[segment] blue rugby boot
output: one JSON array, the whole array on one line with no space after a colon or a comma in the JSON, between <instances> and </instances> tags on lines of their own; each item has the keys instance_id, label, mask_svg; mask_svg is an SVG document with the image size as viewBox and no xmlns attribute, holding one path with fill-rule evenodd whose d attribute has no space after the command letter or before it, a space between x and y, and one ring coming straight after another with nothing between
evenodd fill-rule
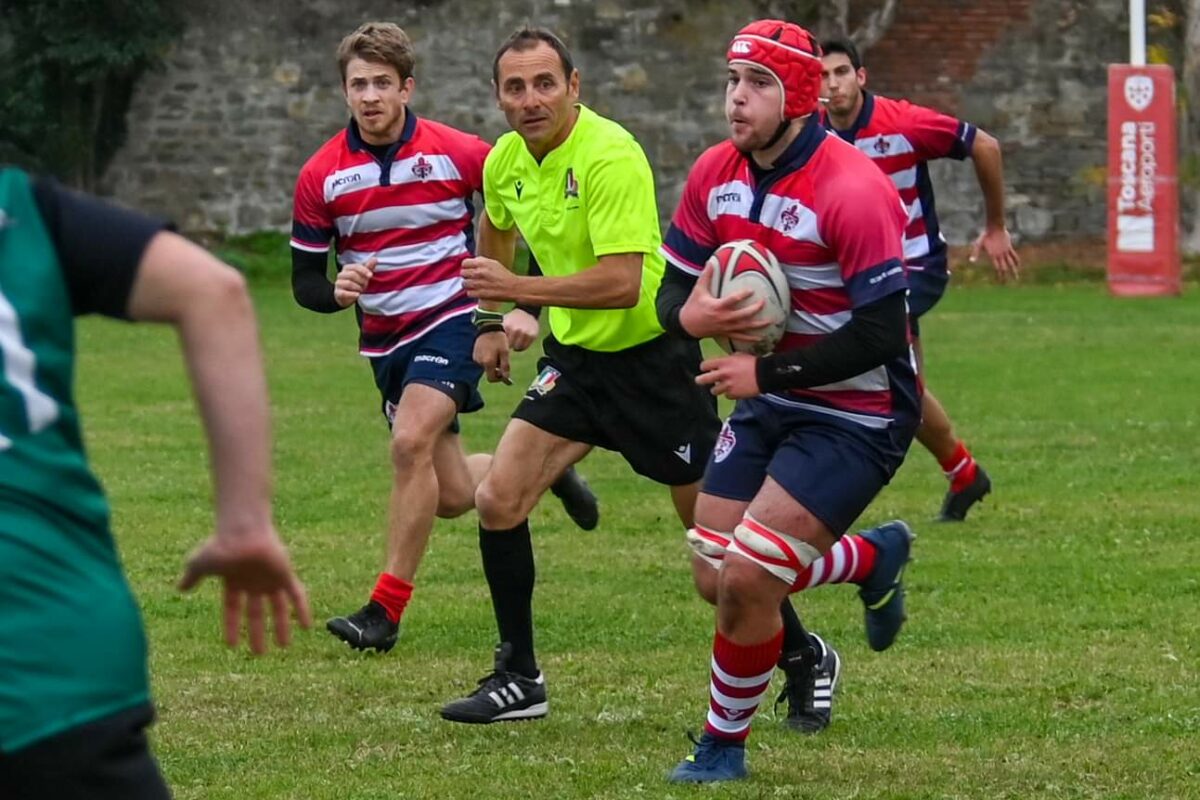
<instances>
[{"instance_id":1,"label":"blue rugby boot","mask_svg":"<svg viewBox=\"0 0 1200 800\"><path fill-rule=\"evenodd\" d=\"M695 751L678 764L669 775L668 780L675 783L706 783L737 780L746 778L748 774L745 764L745 747L743 742L722 739L705 732L698 741L690 733L689 735L695 745Z\"/></svg>"},{"instance_id":2,"label":"blue rugby boot","mask_svg":"<svg viewBox=\"0 0 1200 800\"><path fill-rule=\"evenodd\" d=\"M866 634L869 646L876 651L883 651L891 646L906 619L903 574L910 557L912 541L916 536L903 520L895 520L859 534L877 548L876 560L872 572L860 586L858 593L864 605Z\"/></svg>"}]
</instances>

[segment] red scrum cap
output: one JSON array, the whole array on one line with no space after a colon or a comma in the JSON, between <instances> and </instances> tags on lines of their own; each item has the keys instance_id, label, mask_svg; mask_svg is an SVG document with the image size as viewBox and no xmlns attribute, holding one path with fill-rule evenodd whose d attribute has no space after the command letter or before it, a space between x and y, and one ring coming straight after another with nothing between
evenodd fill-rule
<instances>
[{"instance_id":1,"label":"red scrum cap","mask_svg":"<svg viewBox=\"0 0 1200 800\"><path fill-rule=\"evenodd\" d=\"M818 106L822 67L820 46L808 31L796 24L784 21L767 19L753 22L741 29L732 40L727 51L727 63L749 65L766 71L774 77L783 92L783 119L794 119L814 112Z\"/></svg>"}]
</instances>

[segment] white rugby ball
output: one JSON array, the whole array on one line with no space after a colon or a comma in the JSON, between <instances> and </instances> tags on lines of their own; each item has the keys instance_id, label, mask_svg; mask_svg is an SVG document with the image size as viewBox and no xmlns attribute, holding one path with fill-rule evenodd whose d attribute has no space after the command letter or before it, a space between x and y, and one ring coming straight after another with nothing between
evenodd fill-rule
<instances>
[{"instance_id":1,"label":"white rugby ball","mask_svg":"<svg viewBox=\"0 0 1200 800\"><path fill-rule=\"evenodd\" d=\"M744 352L756 355L765 355L772 352L784 334L791 309L791 293L786 277L775 256L768 248L754 240L745 239L728 242L717 248L707 262L713 267L710 290L715 297L721 298L746 290L751 293L738 307L745 307L764 300L763 306L754 321L769 323L759 330L760 341L753 343L731 341L726 337L715 337L718 345L727 352Z\"/></svg>"}]
</instances>

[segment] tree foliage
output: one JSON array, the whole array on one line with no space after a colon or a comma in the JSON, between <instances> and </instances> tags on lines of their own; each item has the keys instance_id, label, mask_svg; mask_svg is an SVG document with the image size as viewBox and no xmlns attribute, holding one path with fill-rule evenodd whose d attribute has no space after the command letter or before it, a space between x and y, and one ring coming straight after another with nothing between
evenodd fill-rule
<instances>
[{"instance_id":1,"label":"tree foliage","mask_svg":"<svg viewBox=\"0 0 1200 800\"><path fill-rule=\"evenodd\" d=\"M125 117L137 78L158 63L183 26L176 0L5 0L0 3L0 159L53 174L75 186L90 189L124 139Z\"/></svg>"}]
</instances>

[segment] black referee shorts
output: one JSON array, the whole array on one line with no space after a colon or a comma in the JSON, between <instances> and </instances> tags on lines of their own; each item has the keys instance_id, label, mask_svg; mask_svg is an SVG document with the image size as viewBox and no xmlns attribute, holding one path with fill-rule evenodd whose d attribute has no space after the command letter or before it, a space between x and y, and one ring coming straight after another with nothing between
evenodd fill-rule
<instances>
[{"instance_id":1,"label":"black referee shorts","mask_svg":"<svg viewBox=\"0 0 1200 800\"><path fill-rule=\"evenodd\" d=\"M144 704L66 731L10 754L0 752L0 798L6 800L170 800L170 793L149 750L145 730L155 717L152 706Z\"/></svg>"},{"instance_id":2,"label":"black referee shorts","mask_svg":"<svg viewBox=\"0 0 1200 800\"><path fill-rule=\"evenodd\" d=\"M512 415L559 437L619 452L636 472L659 483L673 486L690 484L701 478L721 425L714 396L695 383L701 357L698 343L664 335L637 346L616 352L599 352L560 343L552 337L546 337L537 377Z\"/></svg>"}]
</instances>

